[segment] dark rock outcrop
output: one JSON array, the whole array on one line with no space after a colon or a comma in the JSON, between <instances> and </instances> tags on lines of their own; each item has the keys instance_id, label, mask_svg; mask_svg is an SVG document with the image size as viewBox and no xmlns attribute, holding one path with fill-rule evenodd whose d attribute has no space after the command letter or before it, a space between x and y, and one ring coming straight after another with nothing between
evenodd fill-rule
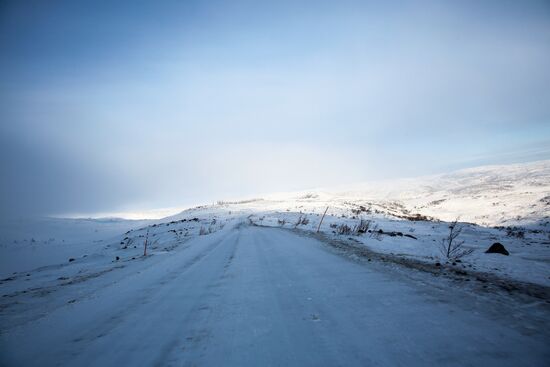
<instances>
[{"instance_id":1,"label":"dark rock outcrop","mask_svg":"<svg viewBox=\"0 0 550 367\"><path fill-rule=\"evenodd\" d=\"M501 243L496 242L491 245L488 250L485 251L485 253L496 253L508 256L509 254L509 253Z\"/></svg>"}]
</instances>

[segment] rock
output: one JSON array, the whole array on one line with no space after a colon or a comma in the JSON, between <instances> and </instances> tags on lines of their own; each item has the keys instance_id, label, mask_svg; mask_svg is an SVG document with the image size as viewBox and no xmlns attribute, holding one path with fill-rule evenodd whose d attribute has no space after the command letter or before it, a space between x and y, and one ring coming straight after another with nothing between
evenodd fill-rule
<instances>
[{"instance_id":1,"label":"rock","mask_svg":"<svg viewBox=\"0 0 550 367\"><path fill-rule=\"evenodd\" d=\"M404 234L405 237L408 237L416 240L417 238L415 236L408 234Z\"/></svg>"},{"instance_id":2,"label":"rock","mask_svg":"<svg viewBox=\"0 0 550 367\"><path fill-rule=\"evenodd\" d=\"M69 258L69 262L72 262L76 260L73 258Z\"/></svg>"},{"instance_id":3,"label":"rock","mask_svg":"<svg viewBox=\"0 0 550 367\"><path fill-rule=\"evenodd\" d=\"M116 261L117 261L121 258L119 256L116 256Z\"/></svg>"},{"instance_id":4,"label":"rock","mask_svg":"<svg viewBox=\"0 0 550 367\"><path fill-rule=\"evenodd\" d=\"M436 262L435 265L436 267L440 267L441 265L441 263L440 262Z\"/></svg>"},{"instance_id":5,"label":"rock","mask_svg":"<svg viewBox=\"0 0 550 367\"><path fill-rule=\"evenodd\" d=\"M509 254L509 253L501 243L495 242L490 246L488 250L485 251L485 253L495 253L502 254L508 256Z\"/></svg>"}]
</instances>

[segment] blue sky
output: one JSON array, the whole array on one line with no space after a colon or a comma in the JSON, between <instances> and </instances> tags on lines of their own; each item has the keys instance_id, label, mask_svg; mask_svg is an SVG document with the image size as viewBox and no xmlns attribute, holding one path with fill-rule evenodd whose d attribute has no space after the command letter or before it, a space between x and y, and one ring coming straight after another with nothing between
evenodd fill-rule
<instances>
[{"instance_id":1,"label":"blue sky","mask_svg":"<svg viewBox=\"0 0 550 367\"><path fill-rule=\"evenodd\" d=\"M378 2L356 1L200 1L116 1L3 1L0 6L0 132L3 178L0 188L3 214L49 214L124 211L196 204L232 197L389 178L415 176L486 164L550 159L550 4L545 1L402 1Z\"/></svg>"}]
</instances>

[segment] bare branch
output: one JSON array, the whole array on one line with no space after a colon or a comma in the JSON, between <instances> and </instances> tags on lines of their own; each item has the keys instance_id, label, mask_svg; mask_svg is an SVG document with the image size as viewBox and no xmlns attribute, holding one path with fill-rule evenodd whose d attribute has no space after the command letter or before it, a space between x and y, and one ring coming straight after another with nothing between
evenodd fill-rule
<instances>
[{"instance_id":1,"label":"bare branch","mask_svg":"<svg viewBox=\"0 0 550 367\"><path fill-rule=\"evenodd\" d=\"M463 225L458 223L458 219L449 224L449 233L447 237L443 238L440 247L442 254L448 259L458 259L472 253L473 249L463 249L464 241L458 241L456 240L462 232L463 228Z\"/></svg>"}]
</instances>

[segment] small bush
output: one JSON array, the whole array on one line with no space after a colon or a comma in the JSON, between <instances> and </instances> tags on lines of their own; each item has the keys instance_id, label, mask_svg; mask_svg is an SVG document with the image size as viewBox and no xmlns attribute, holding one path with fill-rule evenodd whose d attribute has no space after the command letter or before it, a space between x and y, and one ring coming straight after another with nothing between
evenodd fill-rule
<instances>
[{"instance_id":1,"label":"small bush","mask_svg":"<svg viewBox=\"0 0 550 367\"><path fill-rule=\"evenodd\" d=\"M524 239L525 237L525 232L523 229L515 227L510 228L509 226L507 229L507 236L512 237L514 237L520 239Z\"/></svg>"},{"instance_id":2,"label":"small bush","mask_svg":"<svg viewBox=\"0 0 550 367\"><path fill-rule=\"evenodd\" d=\"M450 260L454 260L459 259L463 257L472 253L474 249L464 249L463 247L464 241L458 241L457 238L461 233L463 229L463 225L459 224L457 219L449 225L449 233L447 237L443 238L440 245L440 249L443 256Z\"/></svg>"},{"instance_id":3,"label":"small bush","mask_svg":"<svg viewBox=\"0 0 550 367\"><path fill-rule=\"evenodd\" d=\"M337 234L342 235L350 235L352 232L352 228L347 225L348 224L340 224L336 229Z\"/></svg>"},{"instance_id":4,"label":"small bush","mask_svg":"<svg viewBox=\"0 0 550 367\"><path fill-rule=\"evenodd\" d=\"M366 233L369 229L372 222L369 220L365 220L361 219L359 224L356 225L353 230L356 234L361 234Z\"/></svg>"},{"instance_id":5,"label":"small bush","mask_svg":"<svg viewBox=\"0 0 550 367\"><path fill-rule=\"evenodd\" d=\"M305 216L300 216L294 226L295 229L298 225L305 225L309 224L309 219Z\"/></svg>"}]
</instances>

